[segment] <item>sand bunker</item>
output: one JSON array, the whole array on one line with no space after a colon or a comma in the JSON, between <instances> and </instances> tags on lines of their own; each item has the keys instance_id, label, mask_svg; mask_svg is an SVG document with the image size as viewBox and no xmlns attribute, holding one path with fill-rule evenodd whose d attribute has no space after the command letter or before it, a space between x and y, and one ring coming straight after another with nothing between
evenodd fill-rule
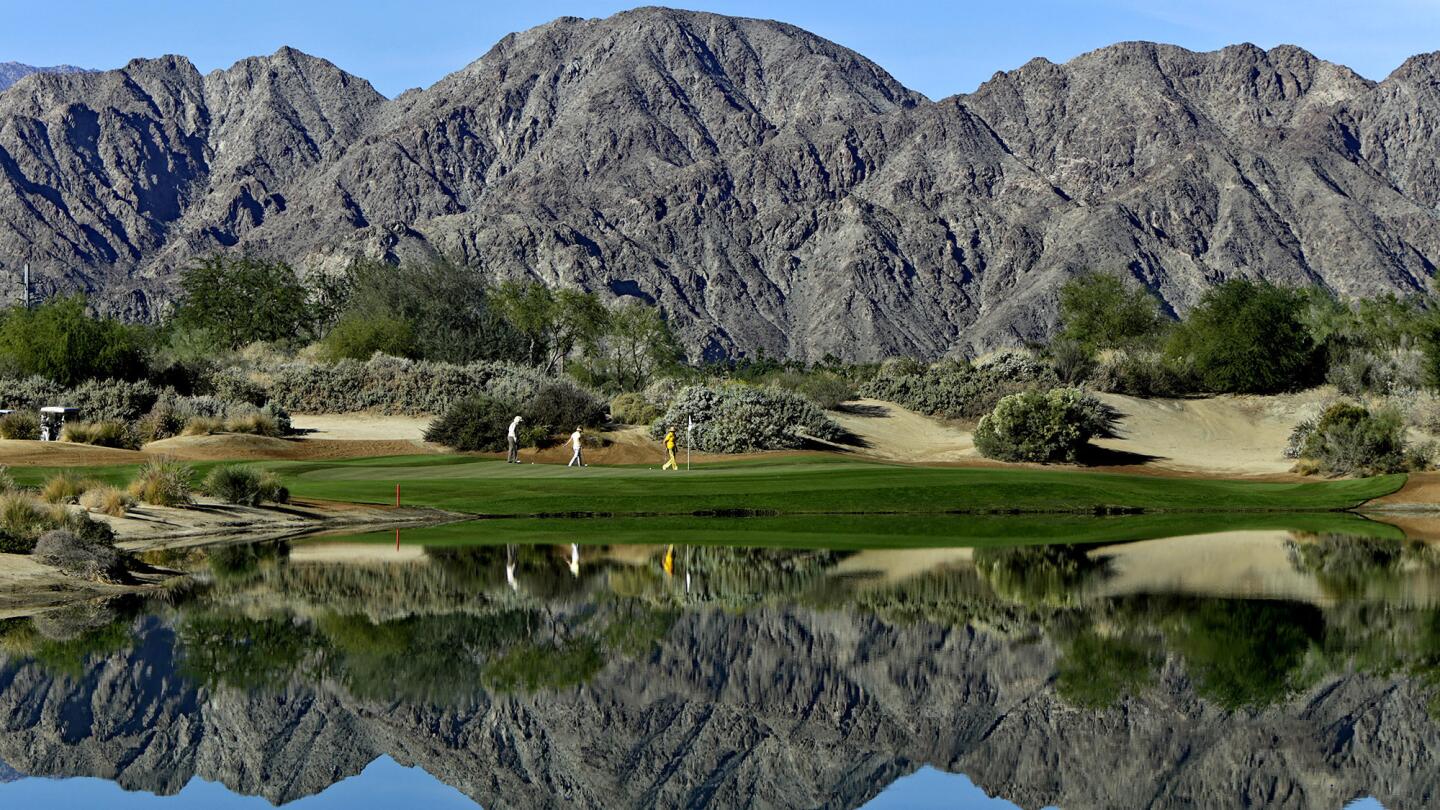
<instances>
[{"instance_id":1,"label":"sand bunker","mask_svg":"<svg viewBox=\"0 0 1440 810\"><path fill-rule=\"evenodd\" d=\"M1125 415L1119 427L1123 438L1095 442L1105 448L1152 457L1151 465L1159 468L1230 475L1270 475L1288 472L1294 463L1282 455L1294 426L1317 408L1324 394L1313 392L1298 395L1271 397L1231 396L1182 400L1148 400L1110 394L1100 394L1101 399Z\"/></svg>"},{"instance_id":2,"label":"sand bunker","mask_svg":"<svg viewBox=\"0 0 1440 810\"><path fill-rule=\"evenodd\" d=\"M862 441L855 453L883 459L927 463L978 460L982 458L974 446L971 432L886 402L865 399L847 403L843 410L832 411L828 414L843 427Z\"/></svg>"}]
</instances>

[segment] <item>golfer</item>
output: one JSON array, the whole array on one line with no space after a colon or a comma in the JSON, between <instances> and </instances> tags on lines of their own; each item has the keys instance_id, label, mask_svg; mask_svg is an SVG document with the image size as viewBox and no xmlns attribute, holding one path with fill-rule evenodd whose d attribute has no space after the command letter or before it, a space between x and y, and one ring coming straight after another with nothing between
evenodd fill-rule
<instances>
[{"instance_id":1,"label":"golfer","mask_svg":"<svg viewBox=\"0 0 1440 810\"><path fill-rule=\"evenodd\" d=\"M667 462L663 465L662 470L671 469L678 470L678 464L676 454L676 435L673 427L667 427L667 432L664 438L664 443L667 454Z\"/></svg>"},{"instance_id":2,"label":"golfer","mask_svg":"<svg viewBox=\"0 0 1440 810\"><path fill-rule=\"evenodd\" d=\"M518 428L523 419L521 415L516 415L513 419L509 426L507 435L508 447L508 456L507 463L513 463L517 464L521 463L518 456Z\"/></svg>"},{"instance_id":3,"label":"golfer","mask_svg":"<svg viewBox=\"0 0 1440 810\"><path fill-rule=\"evenodd\" d=\"M582 467L586 466L583 461L582 452L582 427L577 427L570 437L573 450L573 455L567 467L574 466L578 466Z\"/></svg>"}]
</instances>

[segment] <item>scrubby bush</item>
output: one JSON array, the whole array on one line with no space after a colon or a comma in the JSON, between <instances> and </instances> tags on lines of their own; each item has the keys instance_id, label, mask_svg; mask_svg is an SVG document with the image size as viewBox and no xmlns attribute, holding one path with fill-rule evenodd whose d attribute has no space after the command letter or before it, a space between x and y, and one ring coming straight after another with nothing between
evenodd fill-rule
<instances>
[{"instance_id":1,"label":"scrubby bush","mask_svg":"<svg viewBox=\"0 0 1440 810\"><path fill-rule=\"evenodd\" d=\"M0 417L0 439L29 440L38 440L40 436L40 422L37 414L27 411L19 411Z\"/></svg>"},{"instance_id":2,"label":"scrubby bush","mask_svg":"<svg viewBox=\"0 0 1440 810\"><path fill-rule=\"evenodd\" d=\"M706 452L735 453L802 447L808 437L834 442L845 438L844 430L807 399L791 392L773 388L757 388L741 385L726 385L720 387L690 386L680 392L665 415L654 423L651 433L656 438L663 437L667 425L682 429L690 418L697 424L693 436L695 448Z\"/></svg>"},{"instance_id":3,"label":"scrubby bush","mask_svg":"<svg viewBox=\"0 0 1440 810\"><path fill-rule=\"evenodd\" d=\"M1056 462L1076 462L1090 439L1114 437L1119 414L1088 393L1075 388L1058 388L1047 391L1028 391L1007 396L998 403L994 411L981 420L974 434L976 448L985 456L1005 461Z\"/></svg>"},{"instance_id":4,"label":"scrubby bush","mask_svg":"<svg viewBox=\"0 0 1440 810\"><path fill-rule=\"evenodd\" d=\"M100 483L92 479L84 479L71 471L63 471L52 476L46 481L41 490L41 499L50 504L70 504L77 503L82 495L90 489L100 486Z\"/></svg>"},{"instance_id":5,"label":"scrubby bush","mask_svg":"<svg viewBox=\"0 0 1440 810\"><path fill-rule=\"evenodd\" d=\"M71 575L102 582L117 582L123 579L125 571L123 554L113 545L113 541L95 537L85 538L67 529L54 529L39 536L31 555L43 563L57 567Z\"/></svg>"},{"instance_id":6,"label":"scrubby bush","mask_svg":"<svg viewBox=\"0 0 1440 810\"><path fill-rule=\"evenodd\" d=\"M70 422L65 424L61 433L61 441L113 448L133 448L136 444L135 437L124 423L116 421L101 421L97 422Z\"/></svg>"},{"instance_id":7,"label":"scrubby bush","mask_svg":"<svg viewBox=\"0 0 1440 810\"><path fill-rule=\"evenodd\" d=\"M220 466L211 470L204 480L203 488L207 494L233 504L252 506L258 506L265 502L286 503L289 499L289 493L274 473L258 471L245 466Z\"/></svg>"},{"instance_id":8,"label":"scrubby bush","mask_svg":"<svg viewBox=\"0 0 1440 810\"><path fill-rule=\"evenodd\" d=\"M182 506L190 503L194 472L188 465L165 459L151 459L139 471L129 487L130 494L144 503L159 506Z\"/></svg>"},{"instance_id":9,"label":"scrubby bush","mask_svg":"<svg viewBox=\"0 0 1440 810\"><path fill-rule=\"evenodd\" d=\"M41 534L56 529L65 529L87 540L113 542L113 532L107 525L92 520L82 512L74 511L63 505L49 506L27 493L15 491L0 495L0 552L29 554Z\"/></svg>"},{"instance_id":10,"label":"scrubby bush","mask_svg":"<svg viewBox=\"0 0 1440 810\"><path fill-rule=\"evenodd\" d=\"M493 397L481 394L457 401L431 422L424 435L426 441L438 443L459 451L497 451L506 449L507 429L517 410L513 404Z\"/></svg>"},{"instance_id":11,"label":"scrubby bush","mask_svg":"<svg viewBox=\"0 0 1440 810\"><path fill-rule=\"evenodd\" d=\"M132 379L144 374L144 349L146 338L143 327L126 324L116 319L95 317L88 313L83 296L66 296L51 299L33 308L13 307L0 314L0 357L21 374L36 375L63 385L73 385L87 379L98 378Z\"/></svg>"},{"instance_id":12,"label":"scrubby bush","mask_svg":"<svg viewBox=\"0 0 1440 810\"><path fill-rule=\"evenodd\" d=\"M134 382L115 380L91 380L69 388L42 377L34 376L26 378L0 380L0 389L5 395L4 408L35 411L44 406L62 405L77 408L86 419L106 421L112 420L130 422L139 418L150 410L160 396L160 391L148 382L140 381Z\"/></svg>"},{"instance_id":13,"label":"scrubby bush","mask_svg":"<svg viewBox=\"0 0 1440 810\"><path fill-rule=\"evenodd\" d=\"M991 411L1004 396L1035 387L1050 387L1057 382L1052 370L1023 353L1007 352L995 356L987 362L971 365L963 362L945 361L914 374L912 362L885 363L875 378L861 388L862 395L895 403L924 414L953 419L976 419Z\"/></svg>"},{"instance_id":14,"label":"scrubby bush","mask_svg":"<svg viewBox=\"0 0 1440 810\"><path fill-rule=\"evenodd\" d=\"M250 414L231 418L225 422L225 428L227 432L272 437L278 437L282 435L278 424L274 417L266 413L258 411Z\"/></svg>"},{"instance_id":15,"label":"scrubby bush","mask_svg":"<svg viewBox=\"0 0 1440 810\"><path fill-rule=\"evenodd\" d=\"M219 417L195 416L187 420L181 434L185 436L203 436L223 432L225 428L225 421Z\"/></svg>"},{"instance_id":16,"label":"scrubby bush","mask_svg":"<svg viewBox=\"0 0 1440 810\"><path fill-rule=\"evenodd\" d=\"M606 415L605 403L586 390L567 382L555 382L544 385L532 396L522 412L529 428L546 428L548 432L568 432L576 426L595 426L603 423Z\"/></svg>"},{"instance_id":17,"label":"scrubby bush","mask_svg":"<svg viewBox=\"0 0 1440 810\"><path fill-rule=\"evenodd\" d=\"M1095 373L1097 366L1095 354L1083 344L1075 340L1064 338L1058 338L1047 347L1047 356L1059 382L1066 385L1077 385L1086 381Z\"/></svg>"},{"instance_id":18,"label":"scrubby bush","mask_svg":"<svg viewBox=\"0 0 1440 810\"><path fill-rule=\"evenodd\" d=\"M322 344L325 358L334 361L346 359L365 360L376 354L414 358L418 353L415 331L409 321L387 316L368 316L352 313L342 317L326 336Z\"/></svg>"},{"instance_id":19,"label":"scrubby bush","mask_svg":"<svg viewBox=\"0 0 1440 810\"><path fill-rule=\"evenodd\" d=\"M828 371L788 371L768 376L765 380L769 385L791 391L804 397L822 409L833 410L844 402L856 398L856 387L848 380L838 374Z\"/></svg>"},{"instance_id":20,"label":"scrubby bush","mask_svg":"<svg viewBox=\"0 0 1440 810\"><path fill-rule=\"evenodd\" d=\"M334 413L369 412L392 414L442 413L453 403L477 394L485 394L516 402L525 402L550 379L532 370L490 362L456 365L379 356L366 361L345 360L329 365L295 362L272 369L270 387L274 402L291 412L310 413Z\"/></svg>"},{"instance_id":21,"label":"scrubby bush","mask_svg":"<svg viewBox=\"0 0 1440 810\"><path fill-rule=\"evenodd\" d=\"M80 505L89 511L102 513L114 517L123 517L135 503L135 498L123 490L109 485L98 485L87 488L79 498Z\"/></svg>"},{"instance_id":22,"label":"scrubby bush","mask_svg":"<svg viewBox=\"0 0 1440 810\"><path fill-rule=\"evenodd\" d=\"M1344 394L1357 397L1372 392L1383 395L1406 394L1423 389L1427 384L1424 354L1417 348L1397 348L1383 351L1358 348L1344 353L1331 363L1326 373L1326 380Z\"/></svg>"},{"instance_id":23,"label":"scrubby bush","mask_svg":"<svg viewBox=\"0 0 1440 810\"><path fill-rule=\"evenodd\" d=\"M1429 466L1434 450L1428 446L1412 448L1407 445L1403 416L1391 408L1368 409L1360 405L1341 402L1331 405L1318 419L1302 422L1291 435L1289 451L1298 458L1296 470L1308 474L1317 473L1331 475L1370 475L1424 469Z\"/></svg>"},{"instance_id":24,"label":"scrubby bush","mask_svg":"<svg viewBox=\"0 0 1440 810\"><path fill-rule=\"evenodd\" d=\"M1099 361L1096 369L1090 377L1091 386L1097 390L1143 398L1158 397L1177 397L1187 395L1193 387L1180 372L1176 371L1159 351L1121 350L1106 353Z\"/></svg>"},{"instance_id":25,"label":"scrubby bush","mask_svg":"<svg viewBox=\"0 0 1440 810\"><path fill-rule=\"evenodd\" d=\"M662 414L662 410L646 399L644 394L632 392L617 395L610 403L610 414L615 421L622 424L639 425L649 425Z\"/></svg>"}]
</instances>

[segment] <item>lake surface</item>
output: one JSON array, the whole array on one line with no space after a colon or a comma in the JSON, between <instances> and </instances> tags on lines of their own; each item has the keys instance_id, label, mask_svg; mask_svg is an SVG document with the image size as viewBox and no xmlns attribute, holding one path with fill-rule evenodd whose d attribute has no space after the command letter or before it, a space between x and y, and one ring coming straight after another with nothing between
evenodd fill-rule
<instances>
[{"instance_id":1,"label":"lake surface","mask_svg":"<svg viewBox=\"0 0 1440 810\"><path fill-rule=\"evenodd\" d=\"M620 807L1042 808L1434 807L1440 746L1440 549L1358 516L1239 516L1167 518L721 518L668 522L480 522L390 533L151 554L150 562L194 571L193 582L156 596L87 603L0 622L0 806L141 808Z\"/></svg>"}]
</instances>

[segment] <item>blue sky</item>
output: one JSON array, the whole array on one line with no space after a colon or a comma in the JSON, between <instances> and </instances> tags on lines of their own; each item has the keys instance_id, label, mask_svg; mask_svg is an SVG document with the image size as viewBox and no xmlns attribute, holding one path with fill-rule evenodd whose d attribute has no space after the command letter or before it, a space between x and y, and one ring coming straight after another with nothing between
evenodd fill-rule
<instances>
[{"instance_id":1,"label":"blue sky","mask_svg":"<svg viewBox=\"0 0 1440 810\"><path fill-rule=\"evenodd\" d=\"M802 26L869 56L909 86L934 98L970 91L998 70L1015 68L1035 55L1058 61L1119 40L1150 39L1206 50L1245 40L1265 47L1293 43L1380 80L1410 55L1440 48L1440 3L1435 0L1371 0L1367 3L1303 0L1049 0L883 0L691 0L681 6L730 14L776 18ZM447 0L408 0L404 2L273 0L186 2L147 0L143 2L0 0L0 60L45 65L63 63L102 68L117 67L132 57L182 53L206 71L287 45L324 57L369 80L387 96L430 83L482 55L500 36L562 16L605 16L635 4L592 0L510 2Z\"/></svg>"}]
</instances>

